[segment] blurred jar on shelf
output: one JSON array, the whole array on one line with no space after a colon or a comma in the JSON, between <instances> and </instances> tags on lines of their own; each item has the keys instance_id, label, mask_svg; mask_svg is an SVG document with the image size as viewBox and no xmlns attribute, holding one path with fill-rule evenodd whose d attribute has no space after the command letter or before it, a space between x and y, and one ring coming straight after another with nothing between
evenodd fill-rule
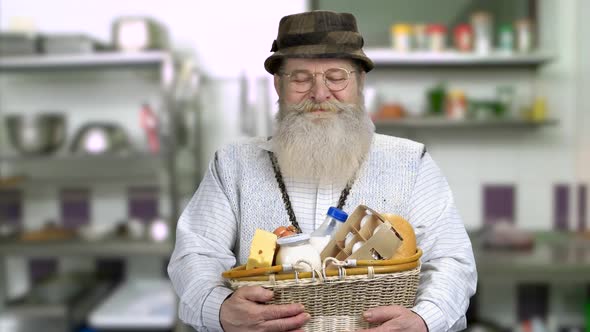
<instances>
[{"instance_id":1,"label":"blurred jar on shelf","mask_svg":"<svg viewBox=\"0 0 590 332\"><path fill-rule=\"evenodd\" d=\"M461 24L456 26L454 30L454 45L457 50L463 52L471 52L473 48L473 32L471 26L467 24Z\"/></svg>"},{"instance_id":2,"label":"blurred jar on shelf","mask_svg":"<svg viewBox=\"0 0 590 332\"><path fill-rule=\"evenodd\" d=\"M408 24L399 23L401 24L395 24L391 26L391 31L392 43L393 47L396 51L404 53L408 52L412 50L412 27Z\"/></svg>"},{"instance_id":3,"label":"blurred jar on shelf","mask_svg":"<svg viewBox=\"0 0 590 332\"><path fill-rule=\"evenodd\" d=\"M519 114L516 114L515 101L516 95L514 86L504 85L496 87L496 98L500 105L503 109L501 113L505 114L510 117L517 118Z\"/></svg>"},{"instance_id":4,"label":"blurred jar on shelf","mask_svg":"<svg viewBox=\"0 0 590 332\"><path fill-rule=\"evenodd\" d=\"M432 24L428 26L427 31L429 43L429 50L432 52L443 52L446 47L446 28L444 25L436 24Z\"/></svg>"},{"instance_id":5,"label":"blurred jar on shelf","mask_svg":"<svg viewBox=\"0 0 590 332\"><path fill-rule=\"evenodd\" d=\"M500 52L505 54L509 54L513 53L514 47L514 32L512 26L507 24L504 24L499 28L498 33L498 43Z\"/></svg>"},{"instance_id":6,"label":"blurred jar on shelf","mask_svg":"<svg viewBox=\"0 0 590 332\"><path fill-rule=\"evenodd\" d=\"M471 25L473 30L474 36L474 48L476 53L481 55L485 55L489 54L492 48L492 17L489 13L481 11L482 12L476 12L471 15Z\"/></svg>"},{"instance_id":7,"label":"blurred jar on shelf","mask_svg":"<svg viewBox=\"0 0 590 332\"><path fill-rule=\"evenodd\" d=\"M518 52L525 53L532 51L533 47L533 42L534 38L533 33L533 22L529 19L523 19L515 21L514 27L515 25L516 43L516 49Z\"/></svg>"},{"instance_id":8,"label":"blurred jar on shelf","mask_svg":"<svg viewBox=\"0 0 590 332\"><path fill-rule=\"evenodd\" d=\"M419 51L427 51L429 48L428 41L427 26L424 24L416 24L413 28L414 44L414 48Z\"/></svg>"},{"instance_id":9,"label":"blurred jar on shelf","mask_svg":"<svg viewBox=\"0 0 590 332\"><path fill-rule=\"evenodd\" d=\"M426 91L427 109L430 114L434 115L442 115L444 106L444 102L446 94L446 88L444 83L440 83L430 88Z\"/></svg>"},{"instance_id":10,"label":"blurred jar on shelf","mask_svg":"<svg viewBox=\"0 0 590 332\"><path fill-rule=\"evenodd\" d=\"M445 111L447 119L457 120L461 120L465 119L467 112L467 101L465 93L463 90L455 89L451 89L446 98L446 106Z\"/></svg>"},{"instance_id":11,"label":"blurred jar on shelf","mask_svg":"<svg viewBox=\"0 0 590 332\"><path fill-rule=\"evenodd\" d=\"M379 111L376 115L376 120L399 119L405 117L406 112L402 104L398 102L391 102L389 103L385 103L381 105Z\"/></svg>"},{"instance_id":12,"label":"blurred jar on shelf","mask_svg":"<svg viewBox=\"0 0 590 332\"><path fill-rule=\"evenodd\" d=\"M533 101L533 103L529 119L534 122L542 122L546 120L547 118L547 101L545 96L536 96Z\"/></svg>"}]
</instances>

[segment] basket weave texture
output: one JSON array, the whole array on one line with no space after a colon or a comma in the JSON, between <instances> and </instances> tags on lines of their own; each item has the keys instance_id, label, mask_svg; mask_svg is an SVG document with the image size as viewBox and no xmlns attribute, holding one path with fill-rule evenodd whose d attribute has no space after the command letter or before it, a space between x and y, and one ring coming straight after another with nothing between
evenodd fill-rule
<instances>
[{"instance_id":1,"label":"basket weave texture","mask_svg":"<svg viewBox=\"0 0 590 332\"><path fill-rule=\"evenodd\" d=\"M282 280L275 280L271 274L268 281L242 281L235 279L229 279L230 286L234 289L245 286L259 285L274 291L274 299L267 304L281 304L300 303L304 305L306 311L311 315L311 319L304 327L304 331L346 331L364 328L373 327L362 318L362 312L373 307L396 304L409 308L414 305L419 279L420 265L410 270L390 273L374 274L369 266L367 274L320 277Z\"/></svg>"}]
</instances>

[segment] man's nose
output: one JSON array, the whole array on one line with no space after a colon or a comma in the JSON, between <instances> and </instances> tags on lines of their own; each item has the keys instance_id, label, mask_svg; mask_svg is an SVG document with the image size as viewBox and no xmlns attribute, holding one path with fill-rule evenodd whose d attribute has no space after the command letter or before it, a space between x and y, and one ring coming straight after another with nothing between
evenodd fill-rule
<instances>
[{"instance_id":1,"label":"man's nose","mask_svg":"<svg viewBox=\"0 0 590 332\"><path fill-rule=\"evenodd\" d=\"M314 77L314 83L310 92L310 98L317 103L321 103L330 99L332 95L331 92L326 85L324 79L323 75L319 74Z\"/></svg>"}]
</instances>

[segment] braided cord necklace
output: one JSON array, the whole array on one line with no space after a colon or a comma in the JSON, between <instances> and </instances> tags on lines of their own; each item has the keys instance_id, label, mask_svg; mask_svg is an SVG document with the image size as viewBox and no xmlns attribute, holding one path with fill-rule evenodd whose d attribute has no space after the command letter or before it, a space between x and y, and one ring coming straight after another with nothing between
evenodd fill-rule
<instances>
[{"instance_id":1,"label":"braided cord necklace","mask_svg":"<svg viewBox=\"0 0 590 332\"><path fill-rule=\"evenodd\" d=\"M269 151L268 152L279 188L281 191L283 201L289 217L290 222L296 229L298 233L302 232L297 220L291 204L289 196L287 192L279 166L276 157L273 152ZM337 208L342 209L350 192L352 185L354 181L354 176L353 180L349 181L341 193L338 202Z\"/></svg>"}]
</instances>

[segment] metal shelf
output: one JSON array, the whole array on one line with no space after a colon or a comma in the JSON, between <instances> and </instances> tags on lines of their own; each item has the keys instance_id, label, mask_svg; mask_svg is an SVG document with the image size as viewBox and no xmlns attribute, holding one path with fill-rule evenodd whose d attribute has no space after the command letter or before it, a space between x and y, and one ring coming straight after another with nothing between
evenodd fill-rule
<instances>
[{"instance_id":1,"label":"metal shelf","mask_svg":"<svg viewBox=\"0 0 590 332\"><path fill-rule=\"evenodd\" d=\"M474 119L458 120L450 120L443 117L422 117L420 118L408 118L381 120L374 120L374 123L377 128L388 129L433 129L437 128L444 129L475 128L534 128L544 126L558 125L558 121L554 119L550 119L543 121L534 121L518 119L500 119L478 120Z\"/></svg>"},{"instance_id":2,"label":"metal shelf","mask_svg":"<svg viewBox=\"0 0 590 332\"><path fill-rule=\"evenodd\" d=\"M180 207L177 186L176 168L177 146L176 137L165 135L162 146L168 147L157 155L144 151L132 151L124 155L74 155L63 149L54 154L46 156L30 156L20 155L3 145L0 149L1 176L19 176L16 180L12 178L0 184L8 186L30 186L34 188L43 183L68 183L118 181L126 183L158 184L163 188L170 205L170 240L161 243L135 240L125 238L113 238L97 241L86 241L78 238L66 241L24 242L17 239L0 239L0 313L4 309L8 285L6 280L7 270L6 259L1 259L8 256L21 257L81 256L88 257L151 257L155 259L169 258L173 250L175 222L178 218ZM175 120L173 115L177 101L170 89L178 79L178 67L182 62L173 53L165 51L150 51L146 52L100 52L89 54L65 55L41 55L10 57L0 57L0 75L6 76L23 74L27 79L35 79L34 74L74 73L78 71L150 71L157 72L161 87L160 91L166 121L162 122L166 133L175 133ZM133 78L144 80L147 78L141 75Z\"/></svg>"},{"instance_id":3,"label":"metal shelf","mask_svg":"<svg viewBox=\"0 0 590 332\"><path fill-rule=\"evenodd\" d=\"M490 249L484 248L478 235L470 234L477 264L478 274L483 280L502 279L534 281L565 280L569 282L590 280L590 240L571 233L546 232L535 234L535 244L531 250L512 250Z\"/></svg>"},{"instance_id":4,"label":"metal shelf","mask_svg":"<svg viewBox=\"0 0 590 332\"><path fill-rule=\"evenodd\" d=\"M417 52L401 53L389 48L376 48L374 49L367 49L365 53L371 58L377 67L397 67L401 68L408 67L511 67L537 67L553 60L553 56L549 54L541 52L535 52L523 54L516 53L510 54L503 54L499 52L494 52L488 55L480 55L472 53L463 53L452 51L439 53L427 52Z\"/></svg>"},{"instance_id":5,"label":"metal shelf","mask_svg":"<svg viewBox=\"0 0 590 332\"><path fill-rule=\"evenodd\" d=\"M165 62L173 60L171 53L160 51L148 51L146 52L110 52L86 54L66 55L42 55L20 56L0 57L0 71L12 71L54 69L92 68L142 66L150 66L159 65Z\"/></svg>"},{"instance_id":6,"label":"metal shelf","mask_svg":"<svg viewBox=\"0 0 590 332\"><path fill-rule=\"evenodd\" d=\"M114 257L129 256L158 256L164 258L169 257L173 249L173 245L171 241L161 242L162 243L124 239L116 239L93 241L85 241L81 239L75 239L63 241L26 242L15 240L2 240L0 247L0 256L48 257L49 256L110 256Z\"/></svg>"},{"instance_id":7,"label":"metal shelf","mask_svg":"<svg viewBox=\"0 0 590 332\"><path fill-rule=\"evenodd\" d=\"M0 161L3 162L78 162L111 162L146 161L163 159L165 157L163 153L153 154L146 152L132 152L128 153L106 154L84 154L64 153L60 153L44 155L5 154L0 156Z\"/></svg>"},{"instance_id":8,"label":"metal shelf","mask_svg":"<svg viewBox=\"0 0 590 332\"><path fill-rule=\"evenodd\" d=\"M0 162L8 165L7 169L12 169L5 175L21 176L23 181L19 183L47 183L67 181L69 183L77 181L119 181L123 179L148 179L157 177L166 162L163 154L154 155L140 152L135 152L127 154L94 155L59 154L47 155L0 155Z\"/></svg>"}]
</instances>

